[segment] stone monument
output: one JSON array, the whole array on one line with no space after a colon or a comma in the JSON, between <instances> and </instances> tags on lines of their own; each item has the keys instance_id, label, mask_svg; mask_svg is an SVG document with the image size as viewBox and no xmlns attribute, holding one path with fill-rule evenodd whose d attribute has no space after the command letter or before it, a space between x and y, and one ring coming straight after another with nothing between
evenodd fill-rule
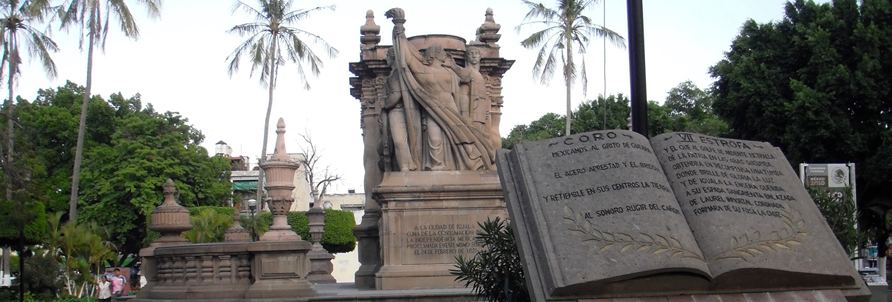
<instances>
[{"instance_id":1,"label":"stone monument","mask_svg":"<svg viewBox=\"0 0 892 302\"><path fill-rule=\"evenodd\" d=\"M649 139L627 130L593 132L519 144L512 150L499 150L499 170L522 260L528 288L534 301L574 301L579 300L616 301L619 297L679 301L864 301L869 293L833 233L780 150L767 143L717 138L693 133L668 133Z\"/></svg>"},{"instance_id":2,"label":"stone monument","mask_svg":"<svg viewBox=\"0 0 892 302\"><path fill-rule=\"evenodd\" d=\"M495 167L495 150L500 147L499 120L501 103L501 78L514 62L499 57L498 36L499 25L495 23L491 8L486 11L484 24L477 30L475 41L468 43L462 38L446 35L405 36L406 17L403 9L393 8L384 15L393 19L393 46L380 46L380 26L376 25L372 11L367 12L365 25L361 26L361 61L349 65L356 77L351 78L351 94L361 101L367 202L361 224L355 228L361 265L356 274L356 285L361 288L396 289L461 287L447 271L454 266L454 255L473 254L478 250L474 240L478 222L488 217L506 215L503 198Z\"/></svg>"}]
</instances>

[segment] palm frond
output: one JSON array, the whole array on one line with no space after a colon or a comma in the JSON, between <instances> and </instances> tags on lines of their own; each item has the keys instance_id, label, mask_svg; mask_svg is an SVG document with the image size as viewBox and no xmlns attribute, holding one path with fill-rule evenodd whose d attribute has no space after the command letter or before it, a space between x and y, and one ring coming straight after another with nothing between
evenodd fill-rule
<instances>
[{"instance_id":1,"label":"palm frond","mask_svg":"<svg viewBox=\"0 0 892 302\"><path fill-rule=\"evenodd\" d=\"M283 14L282 19L282 24L289 24L304 20L310 17L311 13L316 11L323 10L328 9L326 10L334 11L336 7L334 4L329 6L324 6L316 7L311 9L299 10L290 12Z\"/></svg>"},{"instance_id":2,"label":"palm frond","mask_svg":"<svg viewBox=\"0 0 892 302\"><path fill-rule=\"evenodd\" d=\"M553 38L553 35L557 34L561 34L561 27L548 27L548 28L535 32L525 39L521 41L521 45L528 49L537 47L543 43L544 39L548 38L549 40ZM557 31L557 33L553 32Z\"/></svg>"},{"instance_id":3,"label":"palm frond","mask_svg":"<svg viewBox=\"0 0 892 302\"><path fill-rule=\"evenodd\" d=\"M225 59L229 62L228 73L230 77L236 72L238 71L240 61L242 56L245 51L253 48L252 46L260 36L264 34L263 32L258 32L242 43Z\"/></svg>"},{"instance_id":4,"label":"palm frond","mask_svg":"<svg viewBox=\"0 0 892 302\"><path fill-rule=\"evenodd\" d=\"M245 3L242 1L237 1L233 6L232 10L231 11L232 14L240 10L245 12L251 15L257 20L260 21L264 19L263 17L264 15L259 11L258 11L249 5Z\"/></svg>"},{"instance_id":5,"label":"palm frond","mask_svg":"<svg viewBox=\"0 0 892 302\"><path fill-rule=\"evenodd\" d=\"M226 32L236 34L240 36L253 35L264 30L268 29L267 25L259 22L250 23L240 24L235 26Z\"/></svg>"},{"instance_id":6,"label":"palm frond","mask_svg":"<svg viewBox=\"0 0 892 302\"><path fill-rule=\"evenodd\" d=\"M42 33L33 27L25 25L22 29L28 34L29 39L27 45L29 49L29 56L32 58L38 58L44 68L45 73L51 78L55 78L58 73L55 65L50 55L50 52L58 52L59 49L56 43L48 36Z\"/></svg>"},{"instance_id":7,"label":"palm frond","mask_svg":"<svg viewBox=\"0 0 892 302\"><path fill-rule=\"evenodd\" d=\"M324 39L317 35L303 30L298 28L290 27L284 27L285 30L292 32L295 38L297 38L297 34L301 34L313 38L313 43L317 43L321 45L330 58L335 58L339 53L339 51L326 42Z\"/></svg>"},{"instance_id":8,"label":"palm frond","mask_svg":"<svg viewBox=\"0 0 892 302\"><path fill-rule=\"evenodd\" d=\"M138 0L138 3L142 3L147 10L147 16L154 19L155 18L160 18L160 13L162 4L162 0Z\"/></svg>"},{"instance_id":9,"label":"palm frond","mask_svg":"<svg viewBox=\"0 0 892 302\"><path fill-rule=\"evenodd\" d=\"M120 29L124 35L135 40L139 38L139 29L129 8L124 0L107 0L109 8L105 15L110 15L113 11L120 23Z\"/></svg>"}]
</instances>

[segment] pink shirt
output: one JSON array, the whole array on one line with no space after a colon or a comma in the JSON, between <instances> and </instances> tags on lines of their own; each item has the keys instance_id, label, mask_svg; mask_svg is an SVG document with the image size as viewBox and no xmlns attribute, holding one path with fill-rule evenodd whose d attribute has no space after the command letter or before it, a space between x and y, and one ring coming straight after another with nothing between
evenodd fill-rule
<instances>
[{"instance_id":1,"label":"pink shirt","mask_svg":"<svg viewBox=\"0 0 892 302\"><path fill-rule=\"evenodd\" d=\"M112 292L115 293L123 290L124 281L124 277L122 276L111 276L110 280L112 287Z\"/></svg>"}]
</instances>

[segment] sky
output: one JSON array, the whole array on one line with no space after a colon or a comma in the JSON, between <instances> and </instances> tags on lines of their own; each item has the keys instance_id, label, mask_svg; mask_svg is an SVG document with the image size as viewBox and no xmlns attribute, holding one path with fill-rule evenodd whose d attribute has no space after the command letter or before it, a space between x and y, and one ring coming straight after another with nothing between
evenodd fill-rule
<instances>
[{"instance_id":1,"label":"sky","mask_svg":"<svg viewBox=\"0 0 892 302\"><path fill-rule=\"evenodd\" d=\"M343 181L335 186L332 193L363 192L362 139L360 125L360 102L350 95L348 63L359 61L359 27L365 23L366 11L373 10L376 24L381 26L382 45L391 45L392 22L383 15L389 8L400 7L406 11L406 35L450 34L472 41L488 7L493 9L495 22L501 25L501 57L516 61L503 78L504 105L500 131L504 138L515 125L526 124L549 112L565 113L565 88L559 71L546 87L533 79L532 68L538 49L524 49L519 42L538 28L528 27L515 31L528 10L521 1L496 0L408 1L310 0L294 2L293 9L304 9L335 4L336 9L319 11L295 26L320 36L341 53L335 58L326 58L321 47L314 48L325 64L319 77L308 76L311 90L304 90L295 65L290 63L280 69L270 122L269 153L274 149L276 120L281 116L286 122L286 148L289 153L299 152L302 141L297 133L310 134L322 156L320 164L343 176ZM92 93L107 99L110 94L120 92L126 97L139 93L144 104L151 103L158 112L177 111L206 136L202 146L213 154L216 142L225 141L233 150L233 155L249 156L253 165L261 153L263 128L269 91L260 84L257 74L252 77L247 63L235 74L229 75L227 57L245 38L228 32L234 25L254 21L247 13L232 10L234 0L168 0L163 3L160 18L150 19L136 1L128 1L140 27L139 40L128 39L113 25L104 50L95 52ZM704 90L713 83L707 69L722 59L747 18L762 23L782 20L785 0L733 0L644 0L643 4L645 36L647 99L662 102L670 89L689 79ZM52 55L59 74L54 80L47 77L37 61L26 61L14 92L27 100L34 100L38 89L62 86L68 80L84 86L86 75L86 51L79 50L79 30L60 30L57 24L52 24L52 36L62 50ZM605 50L601 38L591 42L584 57L588 71L588 95L584 96L579 82L573 87L572 108L605 92ZM606 93L630 95L628 50L606 43ZM625 1L602 0L586 14L597 22L628 38ZM256 0L242 0L256 8ZM8 95L4 84L0 93ZM554 2L544 2L554 8Z\"/></svg>"}]
</instances>

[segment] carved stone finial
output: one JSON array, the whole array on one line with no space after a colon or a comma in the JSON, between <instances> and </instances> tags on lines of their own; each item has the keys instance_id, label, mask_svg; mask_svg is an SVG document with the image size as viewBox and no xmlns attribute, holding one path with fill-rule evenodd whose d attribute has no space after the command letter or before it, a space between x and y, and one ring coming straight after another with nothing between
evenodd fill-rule
<instances>
[{"instance_id":1,"label":"carved stone finial","mask_svg":"<svg viewBox=\"0 0 892 302\"><path fill-rule=\"evenodd\" d=\"M360 38L361 44L361 48L371 48L377 46L381 39L379 35L380 31L380 26L377 25L374 20L374 14L372 10L368 10L366 14L366 23L360 27L360 31L362 35Z\"/></svg>"},{"instance_id":2,"label":"carved stone finial","mask_svg":"<svg viewBox=\"0 0 892 302\"><path fill-rule=\"evenodd\" d=\"M286 150L284 138L285 128L285 124L283 118L280 117L277 123L277 127L276 131L277 135L276 143L273 155L271 159L278 160L292 160L288 156Z\"/></svg>"},{"instance_id":3,"label":"carved stone finial","mask_svg":"<svg viewBox=\"0 0 892 302\"><path fill-rule=\"evenodd\" d=\"M163 192L165 196L165 198L164 202L166 203L170 200L173 200L172 196L176 191L175 186L172 180L173 179L168 178L163 186Z\"/></svg>"},{"instance_id":4,"label":"carved stone finial","mask_svg":"<svg viewBox=\"0 0 892 302\"><path fill-rule=\"evenodd\" d=\"M162 204L154 209L151 214L152 220L148 228L162 234L162 237L152 242L151 246L159 246L185 244L189 242L180 236L182 232L190 230L192 227L188 209L178 204L174 196L176 189L172 180L168 178L163 187L163 191L165 198Z\"/></svg>"},{"instance_id":5,"label":"carved stone finial","mask_svg":"<svg viewBox=\"0 0 892 302\"><path fill-rule=\"evenodd\" d=\"M262 163L261 167L264 171L267 180L264 187L268 193L269 198L267 200L270 209L273 215L273 224L270 228L270 231L261 236L260 241L276 241L301 240L300 236L293 232L288 224L286 216L294 199L292 193L295 187L293 181L295 172L299 167L299 163L291 159L286 152L284 134L286 133L284 120L280 118L277 123L277 135L275 151L271 159Z\"/></svg>"},{"instance_id":6,"label":"carved stone finial","mask_svg":"<svg viewBox=\"0 0 892 302\"><path fill-rule=\"evenodd\" d=\"M491 8L487 8L485 15L485 20L483 24L477 29L477 33L476 40L482 43L487 44L491 46L497 46L496 44L499 40L501 36L498 32L501 28L500 24L495 23L493 15L493 11Z\"/></svg>"}]
</instances>

